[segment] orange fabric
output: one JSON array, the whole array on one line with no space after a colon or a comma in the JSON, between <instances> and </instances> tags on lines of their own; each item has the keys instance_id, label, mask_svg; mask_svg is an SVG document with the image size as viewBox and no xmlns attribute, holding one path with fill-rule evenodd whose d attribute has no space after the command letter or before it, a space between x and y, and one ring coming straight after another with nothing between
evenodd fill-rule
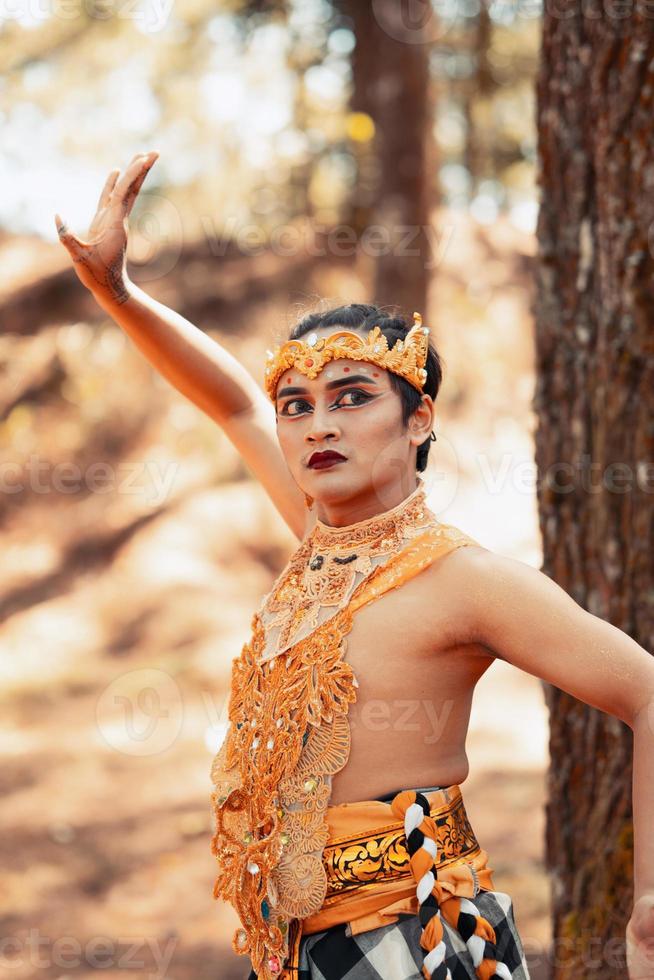
<instances>
[{"instance_id":1,"label":"orange fabric","mask_svg":"<svg viewBox=\"0 0 654 980\"><path fill-rule=\"evenodd\" d=\"M303 921L303 934L310 934L343 922L350 922L352 935L397 921L401 912L417 914L418 908L415 881L411 877L408 881L383 883L367 892L324 908ZM461 865L439 869L439 880L442 885L442 899L447 895L457 895L472 899L474 891L473 880L467 867L468 863L476 870L480 886L484 889L493 889L492 868L487 867L488 854L481 848L477 855Z\"/></svg>"},{"instance_id":2,"label":"orange fabric","mask_svg":"<svg viewBox=\"0 0 654 980\"><path fill-rule=\"evenodd\" d=\"M418 536L398 554L378 569L367 579L363 581L353 595L348 607L350 612L354 612L364 605L381 596L386 592L400 586L459 545L478 544L475 540L448 525L450 532L449 538L441 536L431 528ZM452 530L456 536L452 538Z\"/></svg>"},{"instance_id":3,"label":"orange fabric","mask_svg":"<svg viewBox=\"0 0 654 980\"><path fill-rule=\"evenodd\" d=\"M292 920L289 936L289 954L278 980L296 980L299 963L299 953L302 937L347 922L353 935L396 922L400 913L418 914L419 906L408 851L400 845L397 849L399 858L396 875L374 875L376 880L358 880L356 860L352 862L353 887L337 890L339 884L330 862L333 855L350 846L364 855L366 838L376 841L390 838L396 846L398 837L404 837L404 822L395 818L390 803L374 800L333 805L326 810L329 839L323 855L328 876L328 890L322 909L302 920ZM487 865L488 855L479 845L467 819L460 786L454 784L439 790L428 791L423 794L430 802L430 819L435 823L435 838L440 844L436 866L438 901L443 904L443 912L449 923L451 915L458 911L458 902L445 900L456 896L474 899L476 888L470 866L474 868L480 889L493 890L492 868ZM483 960L477 975L484 980L493 976L491 960ZM433 941L442 925L434 916L428 925L429 935ZM452 818L454 829L462 828L463 832L449 833L452 827L443 827L444 817ZM448 846L443 847L445 833ZM365 854L360 863L366 865Z\"/></svg>"},{"instance_id":4,"label":"orange fabric","mask_svg":"<svg viewBox=\"0 0 654 980\"><path fill-rule=\"evenodd\" d=\"M302 921L302 934L311 934L348 921L354 934L397 921L400 912L418 913L415 881L407 863L407 874L404 878L366 882L350 892L327 895L322 909ZM403 823L393 816L390 804L373 800L338 805L327 808L327 819L330 835L326 851L360 835L374 836L403 829ZM448 894L471 898L474 894L474 881L467 864L476 870L480 888L493 890L492 869L487 865L488 853L478 846L463 859L438 864L438 882L444 899ZM434 818L452 807L452 803L463 802L459 785L452 785L441 790L431 791L424 794L430 803L430 812Z\"/></svg>"},{"instance_id":5,"label":"orange fabric","mask_svg":"<svg viewBox=\"0 0 654 980\"><path fill-rule=\"evenodd\" d=\"M349 705L356 701L358 682L345 656L345 640L359 609L409 580L455 548L477 543L458 528L437 522L424 503L424 493L419 488L402 506L347 530L350 549L356 537L385 549L397 542L398 551L367 574L351 594L347 604L283 654L262 662L267 635L260 612L253 615L251 639L233 661L229 710L230 728L211 765L212 799L216 828L210 845L218 866L213 895L231 902L241 922L231 941L235 953L248 954L261 980L279 980L269 962L285 961L291 948L291 922L321 913L328 895L323 862L323 848L329 837L327 815L332 776L346 765L350 752ZM311 571L312 537L306 538L271 591L274 606L285 595L288 614L301 610L316 586L315 576L322 573L324 562ZM366 572L372 553L359 555ZM296 575L308 576L304 592ZM381 803L389 820L390 805ZM406 889L390 899L408 896Z\"/></svg>"}]
</instances>

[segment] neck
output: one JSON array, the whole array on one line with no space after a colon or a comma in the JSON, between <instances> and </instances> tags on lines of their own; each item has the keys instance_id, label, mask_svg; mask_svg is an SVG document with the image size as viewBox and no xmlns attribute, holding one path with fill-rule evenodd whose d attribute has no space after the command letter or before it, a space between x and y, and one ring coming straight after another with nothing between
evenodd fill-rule
<instances>
[{"instance_id":1,"label":"neck","mask_svg":"<svg viewBox=\"0 0 654 980\"><path fill-rule=\"evenodd\" d=\"M324 526L336 528L346 527L375 517L401 505L423 484L415 473L407 490L405 479L384 487L380 494L373 488L369 488L358 497L333 503L316 501L315 512L317 521Z\"/></svg>"}]
</instances>

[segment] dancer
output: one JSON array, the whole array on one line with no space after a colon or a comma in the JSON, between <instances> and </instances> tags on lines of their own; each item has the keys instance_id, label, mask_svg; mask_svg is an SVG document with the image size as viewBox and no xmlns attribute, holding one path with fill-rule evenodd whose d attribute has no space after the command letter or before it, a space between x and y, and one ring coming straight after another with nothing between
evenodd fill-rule
<instances>
[{"instance_id":1,"label":"dancer","mask_svg":"<svg viewBox=\"0 0 654 980\"><path fill-rule=\"evenodd\" d=\"M585 611L545 575L522 563L494 554L457 527L440 522L427 505L423 481L442 370L419 313L410 324L359 303L303 318L289 340L269 351L263 373L265 393L228 352L130 282L125 266L127 216L156 154L135 157L124 176L109 174L87 242L82 242L56 221L79 277L161 373L221 424L301 541L252 619L252 635L233 662L228 733L212 764L215 829L211 844L218 865L214 896L232 902L241 920L232 945L251 959L251 978L319 980L494 978L524 980L529 974L509 894L496 890L492 870L467 817L460 785L468 774L465 739L474 684L498 656L626 722L634 730L635 905L628 929L631 980L652 980L654 972L645 955L645 940L654 934L654 848L646 824L654 803L654 738L649 713L654 711L654 661L625 633Z\"/></svg>"}]
</instances>

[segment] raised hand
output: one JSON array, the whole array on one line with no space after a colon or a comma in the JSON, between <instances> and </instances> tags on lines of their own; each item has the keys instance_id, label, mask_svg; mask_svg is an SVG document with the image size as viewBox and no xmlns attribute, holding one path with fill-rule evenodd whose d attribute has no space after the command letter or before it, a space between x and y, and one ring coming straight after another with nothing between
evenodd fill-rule
<instances>
[{"instance_id":1,"label":"raised hand","mask_svg":"<svg viewBox=\"0 0 654 980\"><path fill-rule=\"evenodd\" d=\"M129 298L126 259L128 236L128 218L137 195L149 170L159 155L155 150L145 154L136 154L121 177L119 169L113 169L107 178L99 199L97 208L85 240L79 238L69 230L59 215L55 213L55 220L60 240L71 256L77 276L84 285L95 294L111 297L113 301L122 304Z\"/></svg>"}]
</instances>

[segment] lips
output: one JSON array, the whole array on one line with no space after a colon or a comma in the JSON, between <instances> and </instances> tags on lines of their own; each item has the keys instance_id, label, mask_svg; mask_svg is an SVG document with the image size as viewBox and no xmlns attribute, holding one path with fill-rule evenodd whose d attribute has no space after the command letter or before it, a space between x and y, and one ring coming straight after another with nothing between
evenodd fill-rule
<instances>
[{"instance_id":1,"label":"lips","mask_svg":"<svg viewBox=\"0 0 654 980\"><path fill-rule=\"evenodd\" d=\"M331 451L324 452L317 452L313 453L309 460L308 464L310 468L325 468L345 459L341 454Z\"/></svg>"}]
</instances>

